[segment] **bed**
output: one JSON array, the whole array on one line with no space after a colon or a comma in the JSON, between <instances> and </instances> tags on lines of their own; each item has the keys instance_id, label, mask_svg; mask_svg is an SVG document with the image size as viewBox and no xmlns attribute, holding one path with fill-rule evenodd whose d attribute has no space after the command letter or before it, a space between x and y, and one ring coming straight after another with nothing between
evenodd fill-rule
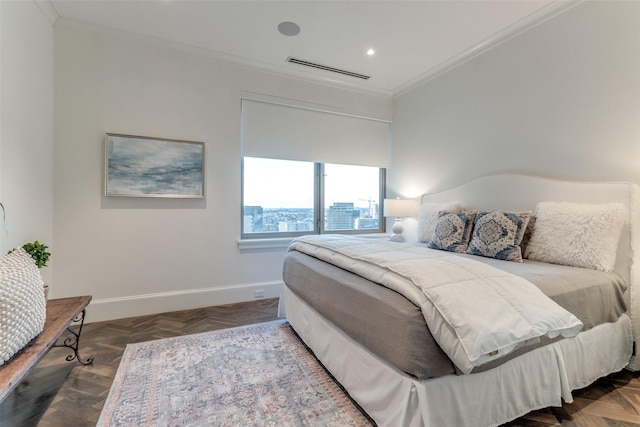
<instances>
[{"instance_id":1,"label":"bed","mask_svg":"<svg viewBox=\"0 0 640 427\"><path fill-rule=\"evenodd\" d=\"M598 255L594 269L562 265L544 258L554 251L540 251L540 239L531 236L530 256L534 259L517 262L427 248L434 242L407 244L370 239L371 244L359 245L364 239L323 238L333 242L293 242L282 269L285 283L280 309L295 330L324 365L379 426L497 426L537 409L573 401L571 391L588 385L599 378L627 367L636 370L638 366L633 347L638 316L636 304L636 267L632 259L636 242L636 185L629 183L598 183L561 181L537 177L510 174L483 177L449 190L422 196L422 205L440 206L459 200L465 211L533 212L539 217L539 231L557 206L571 205L615 206L621 219L619 230L607 233L620 236L613 240L613 255ZM471 266L489 275L483 282L507 280L524 281L562 310L564 324L552 332L547 331L534 339L523 335L519 344L499 347L501 352L484 350L477 355L464 344L453 350L446 343L453 327L448 324L433 327L426 312L445 312L430 289L416 296L403 287L405 281L421 284L421 279L411 276L419 264L407 261L404 254L420 263L427 253L436 265L453 262L455 272ZM403 253L402 260L383 261L372 272L356 265L353 258L366 258L368 265L380 255L376 252ZM424 301L435 305L439 310L425 310ZM460 282L452 282L454 295L460 291ZM529 232L537 233L533 221ZM486 303L475 304L485 311ZM602 246L612 239L603 238Z\"/></svg>"}]
</instances>

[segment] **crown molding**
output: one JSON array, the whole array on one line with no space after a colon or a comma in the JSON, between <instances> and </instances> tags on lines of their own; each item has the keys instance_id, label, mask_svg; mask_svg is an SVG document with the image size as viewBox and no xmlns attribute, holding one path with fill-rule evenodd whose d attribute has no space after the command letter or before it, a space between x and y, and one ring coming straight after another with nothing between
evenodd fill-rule
<instances>
[{"instance_id":1,"label":"crown molding","mask_svg":"<svg viewBox=\"0 0 640 427\"><path fill-rule=\"evenodd\" d=\"M583 2L585 0L556 0L545 7L523 18L484 40L452 57L446 61L401 85L392 91L392 97L396 97L412 90L421 85L446 73L478 56L483 54L495 48L505 42L520 35L549 20L565 12Z\"/></svg>"},{"instance_id":2,"label":"crown molding","mask_svg":"<svg viewBox=\"0 0 640 427\"><path fill-rule=\"evenodd\" d=\"M60 15L58 11L50 0L33 0L34 4L37 6L40 11L50 24L52 26L54 26L56 22L60 17Z\"/></svg>"}]
</instances>

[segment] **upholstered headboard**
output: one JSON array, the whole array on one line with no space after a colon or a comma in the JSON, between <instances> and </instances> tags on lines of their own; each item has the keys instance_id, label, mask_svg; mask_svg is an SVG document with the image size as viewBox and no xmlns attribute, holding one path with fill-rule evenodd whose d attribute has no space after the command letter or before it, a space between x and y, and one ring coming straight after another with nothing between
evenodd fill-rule
<instances>
[{"instance_id":1,"label":"upholstered headboard","mask_svg":"<svg viewBox=\"0 0 640 427\"><path fill-rule=\"evenodd\" d=\"M506 210L534 210L538 202L546 201L584 203L621 203L627 208L628 218L622 232L618 247L615 269L631 286L628 293L630 312L634 329L634 340L640 330L640 287L634 255L638 244L638 214L636 204L637 185L629 182L603 182L565 181L527 175L511 174L500 174L481 177L451 189L423 195L421 202L440 203L458 201L471 208L481 210L501 209ZM635 355L629 365L630 369L640 369L640 360Z\"/></svg>"}]
</instances>

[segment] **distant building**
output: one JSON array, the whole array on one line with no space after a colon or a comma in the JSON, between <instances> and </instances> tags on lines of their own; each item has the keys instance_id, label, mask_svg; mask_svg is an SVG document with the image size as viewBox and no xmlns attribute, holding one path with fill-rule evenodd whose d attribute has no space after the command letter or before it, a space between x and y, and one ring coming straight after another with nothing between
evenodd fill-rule
<instances>
[{"instance_id":1,"label":"distant building","mask_svg":"<svg viewBox=\"0 0 640 427\"><path fill-rule=\"evenodd\" d=\"M263 232L263 210L262 206L244 206L244 211L243 215L244 221L244 232Z\"/></svg>"},{"instance_id":2,"label":"distant building","mask_svg":"<svg viewBox=\"0 0 640 427\"><path fill-rule=\"evenodd\" d=\"M354 209L354 203L336 202L334 205L329 207L327 215L326 228L328 230L345 230L354 229L356 219L359 218L360 214L359 210Z\"/></svg>"},{"instance_id":3,"label":"distant building","mask_svg":"<svg viewBox=\"0 0 640 427\"><path fill-rule=\"evenodd\" d=\"M291 232L308 231L312 231L312 223L306 222L280 222L278 228L280 232Z\"/></svg>"},{"instance_id":4,"label":"distant building","mask_svg":"<svg viewBox=\"0 0 640 427\"><path fill-rule=\"evenodd\" d=\"M358 218L356 221L356 229L377 229L379 226L379 222L378 218Z\"/></svg>"}]
</instances>

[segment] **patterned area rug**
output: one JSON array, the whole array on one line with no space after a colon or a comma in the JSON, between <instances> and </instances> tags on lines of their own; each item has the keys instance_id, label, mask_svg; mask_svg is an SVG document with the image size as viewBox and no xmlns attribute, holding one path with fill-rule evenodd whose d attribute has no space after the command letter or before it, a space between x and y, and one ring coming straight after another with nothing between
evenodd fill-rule
<instances>
[{"instance_id":1,"label":"patterned area rug","mask_svg":"<svg viewBox=\"0 0 640 427\"><path fill-rule=\"evenodd\" d=\"M127 345L97 426L369 426L373 424L360 410L318 362L284 320L270 322L192 335Z\"/></svg>"}]
</instances>

